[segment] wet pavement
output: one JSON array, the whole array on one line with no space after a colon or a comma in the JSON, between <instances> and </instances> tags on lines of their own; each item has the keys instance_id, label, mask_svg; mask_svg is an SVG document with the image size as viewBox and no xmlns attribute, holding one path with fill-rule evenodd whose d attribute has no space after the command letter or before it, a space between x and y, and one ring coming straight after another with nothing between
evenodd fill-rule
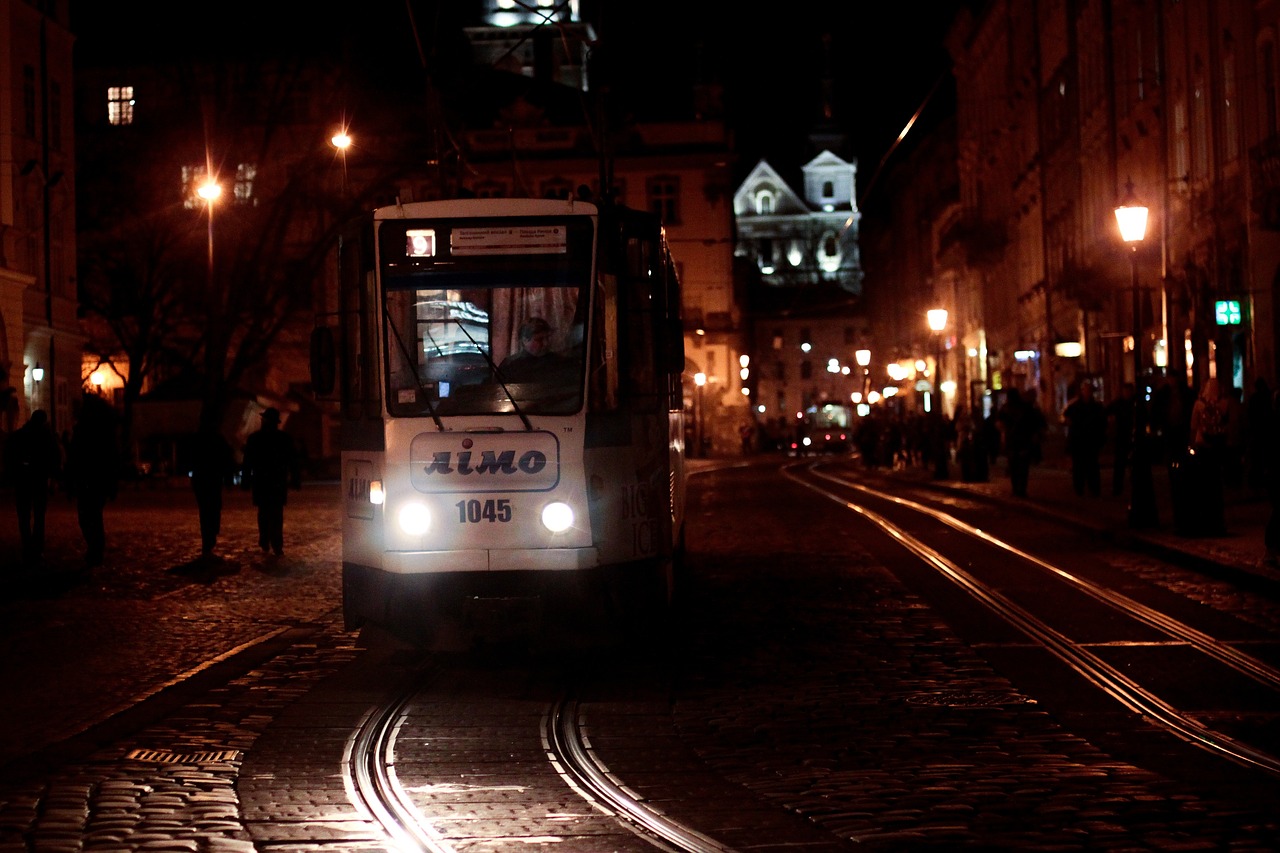
<instances>
[{"instance_id":1,"label":"wet pavement","mask_svg":"<svg viewBox=\"0 0 1280 853\"><path fill-rule=\"evenodd\" d=\"M6 684L6 701L0 704L0 850L252 850L254 836L246 825L239 772L254 747L268 747L276 718L287 709L296 722L316 688L367 651L367 642L341 628L337 486L313 483L292 494L286 512L284 558L261 554L248 495L229 491L218 560L201 561L194 498L179 486L125 489L107 511L107 564L85 571L72 504L57 497L51 509L45 566L20 567L10 495L0 493L6 515L0 526L0 683ZM901 675L921 670L921 650L938 670L981 668L923 610L885 610L882 601L852 602L866 628L847 659L883 656L874 671L838 668L786 698L763 694L743 708L751 672L737 673L728 684L697 684L673 711L676 724L706 741L702 755L726 777L847 837L876 827L880 846L919 840L921 780L949 803L927 819L949 827L955 843L972 843L974 821L1018 827L1020 810L1074 812L1107 827L1088 844L1146 849L1188 849L1230 839L1234 813L1195 801L1146 772L1122 765L1023 706L1002 709L988 750L1007 750L1002 726L1028 725L1025 741L1011 752L1027 774L1004 770L976 783L963 761L922 767L897 764L880 750L912 748L889 734L903 714ZM1051 459L1035 467L1023 506L1264 584L1280 577L1267 560L1261 536L1271 505L1242 489L1229 493L1225 537L1182 537L1173 528L1168 475L1155 471L1161 525L1144 531L1128 528L1125 498L1075 496L1065 462ZM878 726L886 736L855 744L818 744L819 759L801 758L813 745L768 741L799 713L814 737L856 708L864 735ZM257 785L251 819L269 822L270 808L323 813L333 774L316 769L326 783L312 792L306 779L287 791ZM1001 464L985 482L939 481L922 468L894 472L917 483L1013 501ZM369 847L368 827L336 823L329 839L307 838L329 850ZM1064 777L1100 780L1093 813L1076 793L1041 801ZM1033 827L1006 833L1030 846L1079 847L1080 834L1051 838ZM839 779L835 767L859 749L879 769ZM713 644L700 652L710 673L736 652ZM762 685L776 672L776 661L755 661ZM995 694L1012 690L988 673L980 687ZM742 460L698 460L692 470L741 464ZM1147 822L1141 835L1119 828L1136 814ZM1240 849L1266 849L1248 831ZM938 708L935 725L947 729L950 711ZM945 791L982 789L962 802ZM912 676L916 694L927 696L930 687ZM1213 828L1198 843L1196 826ZM776 763L791 751L797 764ZM937 731L918 735L936 743Z\"/></svg>"}]
</instances>

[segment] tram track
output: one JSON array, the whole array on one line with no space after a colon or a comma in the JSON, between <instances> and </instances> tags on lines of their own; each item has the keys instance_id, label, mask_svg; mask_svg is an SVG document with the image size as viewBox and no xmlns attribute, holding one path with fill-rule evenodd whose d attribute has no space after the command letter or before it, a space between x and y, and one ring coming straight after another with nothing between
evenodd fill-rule
<instances>
[{"instance_id":1,"label":"tram track","mask_svg":"<svg viewBox=\"0 0 1280 853\"><path fill-rule=\"evenodd\" d=\"M593 809L616 820L621 827L654 848L672 853L731 853L734 849L665 814L629 788L624 781L612 773L591 745L586 709L580 699L567 694L549 705L541 717L539 734L544 755L552 770ZM410 718L413 704L430 682L431 675L364 714L347 743L344 761L349 797L399 850L429 853L453 853L456 848L416 805L398 777L396 767L396 736ZM555 837L563 828L549 825L544 837Z\"/></svg>"},{"instance_id":2,"label":"tram track","mask_svg":"<svg viewBox=\"0 0 1280 853\"><path fill-rule=\"evenodd\" d=\"M818 470L815 464L786 466L783 472L791 480L863 517L923 562L1125 707L1180 739L1240 765L1260 770L1274 777L1280 777L1280 757L1209 727L1118 669L1084 644L1064 634L938 549L930 545L869 505L875 502L929 518L1009 557L1019 560L1121 614L1190 647L1272 690L1280 688L1279 670L1179 620L1086 579L938 509ZM848 499L847 492L833 491L832 486L860 493L866 500L862 504Z\"/></svg>"}]
</instances>

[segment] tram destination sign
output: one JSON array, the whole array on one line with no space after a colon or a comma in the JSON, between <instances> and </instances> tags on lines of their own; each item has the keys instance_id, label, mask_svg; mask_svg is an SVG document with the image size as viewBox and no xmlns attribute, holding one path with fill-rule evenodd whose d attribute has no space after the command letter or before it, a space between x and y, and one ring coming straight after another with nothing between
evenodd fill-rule
<instances>
[{"instance_id":1,"label":"tram destination sign","mask_svg":"<svg viewBox=\"0 0 1280 853\"><path fill-rule=\"evenodd\" d=\"M450 236L450 247L453 256L527 254L564 254L567 250L567 228L563 225L516 225L499 227L459 227L452 230Z\"/></svg>"}]
</instances>

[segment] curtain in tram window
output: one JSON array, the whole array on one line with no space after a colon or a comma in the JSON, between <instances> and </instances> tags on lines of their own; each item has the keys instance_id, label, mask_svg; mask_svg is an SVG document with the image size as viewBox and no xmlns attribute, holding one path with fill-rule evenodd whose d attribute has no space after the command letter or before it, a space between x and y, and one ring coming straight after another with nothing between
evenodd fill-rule
<instances>
[{"instance_id":1,"label":"curtain in tram window","mask_svg":"<svg viewBox=\"0 0 1280 853\"><path fill-rule=\"evenodd\" d=\"M494 301L491 323L492 355L494 362L500 364L504 358L520 349L519 330L522 323L534 317L541 317L550 324L552 331L550 346L553 352L562 353L580 341L574 339L573 321L577 302L577 290L573 288L509 288L494 291Z\"/></svg>"}]
</instances>

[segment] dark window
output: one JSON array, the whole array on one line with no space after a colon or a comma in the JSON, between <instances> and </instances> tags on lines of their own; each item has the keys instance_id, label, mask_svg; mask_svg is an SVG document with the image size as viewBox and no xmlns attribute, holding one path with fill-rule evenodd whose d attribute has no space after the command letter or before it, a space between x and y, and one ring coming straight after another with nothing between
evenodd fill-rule
<instances>
[{"instance_id":1,"label":"dark window","mask_svg":"<svg viewBox=\"0 0 1280 853\"><path fill-rule=\"evenodd\" d=\"M31 137L35 137L37 124L36 115L36 76L34 67L26 64L23 68L23 80L24 132Z\"/></svg>"},{"instance_id":2,"label":"dark window","mask_svg":"<svg viewBox=\"0 0 1280 853\"><path fill-rule=\"evenodd\" d=\"M61 151L62 123L62 111L61 88L59 82L50 82L49 147L55 151Z\"/></svg>"},{"instance_id":3,"label":"dark window","mask_svg":"<svg viewBox=\"0 0 1280 853\"><path fill-rule=\"evenodd\" d=\"M648 209L660 218L663 224L680 224L679 195L679 178L672 176L660 176L649 179L647 183Z\"/></svg>"},{"instance_id":4,"label":"dark window","mask_svg":"<svg viewBox=\"0 0 1280 853\"><path fill-rule=\"evenodd\" d=\"M800 378L806 380L812 378L813 371L811 361L805 360L800 363Z\"/></svg>"}]
</instances>

